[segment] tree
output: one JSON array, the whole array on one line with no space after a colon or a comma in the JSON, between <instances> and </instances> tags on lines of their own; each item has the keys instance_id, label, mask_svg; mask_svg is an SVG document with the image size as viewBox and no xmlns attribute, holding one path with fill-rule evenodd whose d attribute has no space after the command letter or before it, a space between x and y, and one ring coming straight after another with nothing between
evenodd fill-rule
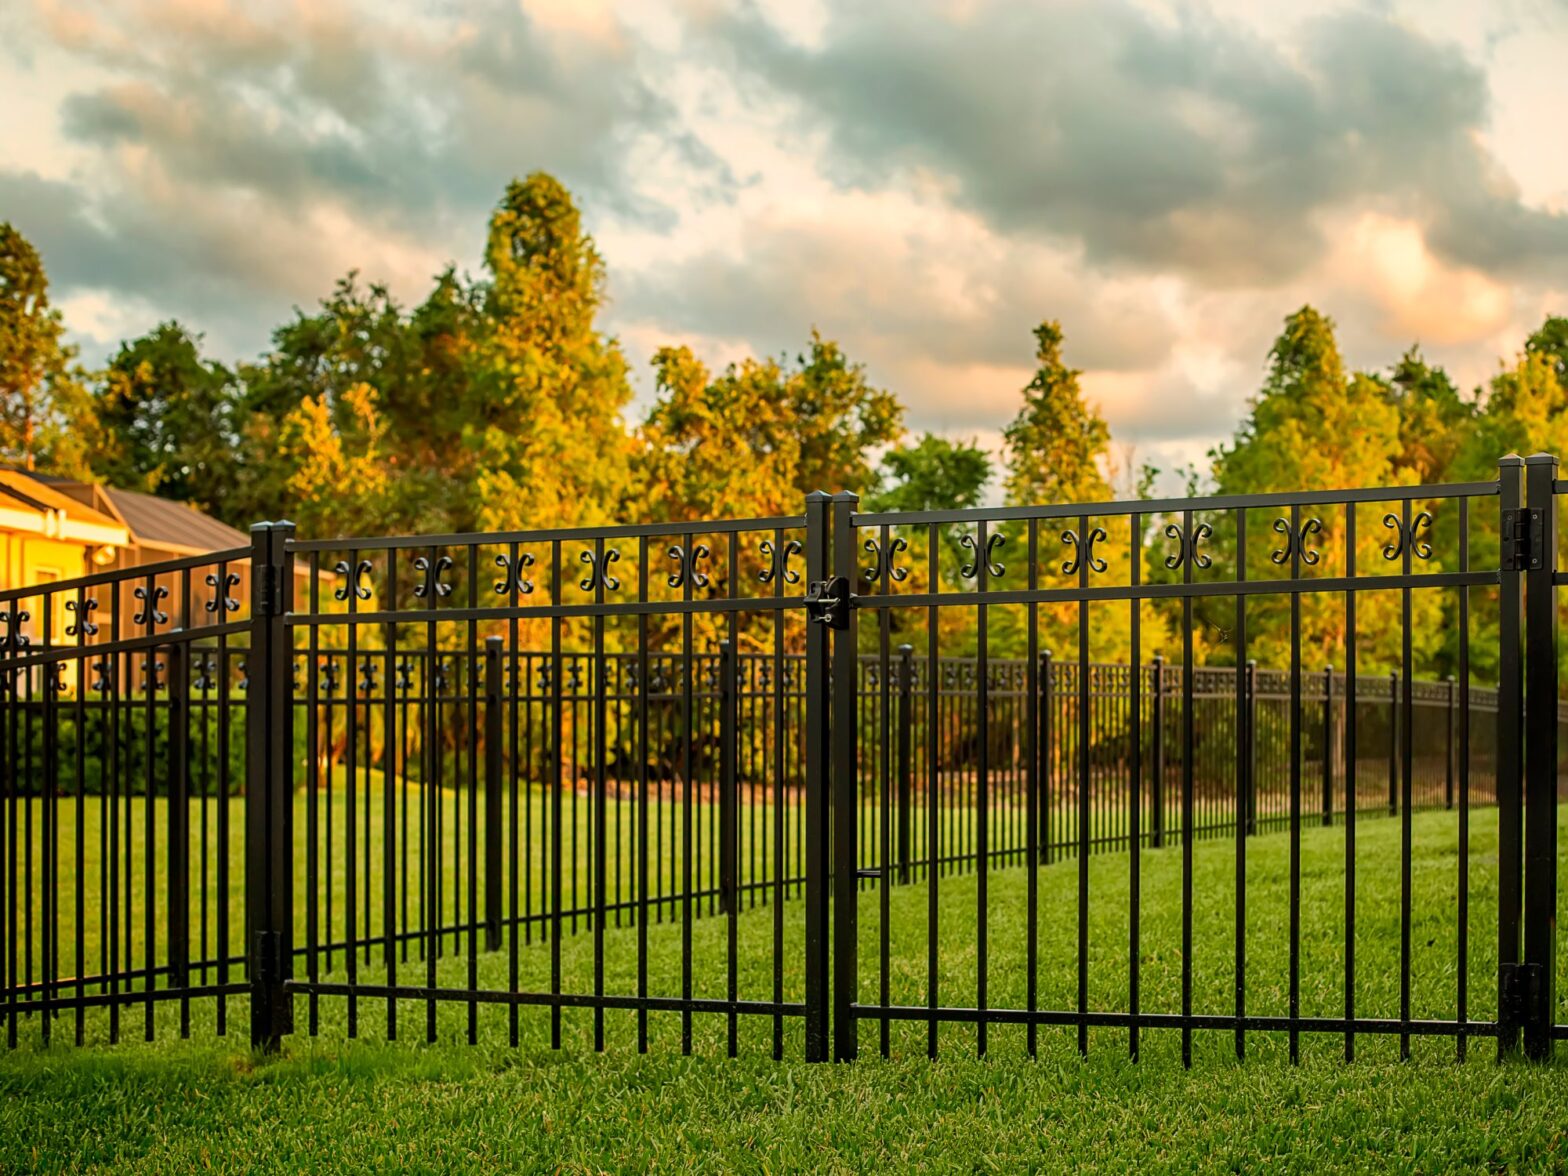
<instances>
[{"instance_id":1,"label":"tree","mask_svg":"<svg viewBox=\"0 0 1568 1176\"><path fill-rule=\"evenodd\" d=\"M1005 432L1008 461L1005 488L1008 502L1019 506L1102 501L1110 496L1104 468L1109 453L1110 431L1097 408L1085 401L1079 383L1080 370L1067 367L1062 358L1063 333L1058 322L1048 320L1035 329L1037 372L1023 391L1024 404Z\"/></svg>"},{"instance_id":2,"label":"tree","mask_svg":"<svg viewBox=\"0 0 1568 1176\"><path fill-rule=\"evenodd\" d=\"M1271 350L1266 381L1231 443L1213 451L1213 478L1219 495L1247 494L1277 490L1331 490L1393 485L1403 452L1400 430L1401 394L1375 375L1345 372L1331 320L1308 305L1289 316ZM1396 664L1400 638L1400 603L1395 593L1358 594L1358 664L1363 673ZM1344 663L1345 615L1342 595L1309 592L1301 596L1303 660L1308 667ZM1287 665L1289 654L1288 600L1264 595L1248 606L1249 655L1265 665ZM1344 575L1348 571L1343 507L1301 510L1301 526L1316 518L1319 529L1307 536L1307 548L1319 553L1317 563L1302 564L1302 575ZM1254 579L1287 576L1291 562L1273 563L1269 552L1287 550L1274 528L1281 517L1290 525L1290 511L1282 509L1247 510L1247 576ZM1361 576L1383 573L1387 566L1382 554L1389 533L1378 524L1392 504L1369 503L1358 507L1354 570ZM1421 655L1429 656L1440 642L1439 603L1432 592L1414 593L1412 623ZM1228 514L1207 520L1215 529L1213 561L1222 577L1234 576L1237 553L1233 519Z\"/></svg>"},{"instance_id":3,"label":"tree","mask_svg":"<svg viewBox=\"0 0 1568 1176\"><path fill-rule=\"evenodd\" d=\"M992 473L990 458L984 450L972 442L952 441L927 432L914 444L893 448L884 455L875 488L868 498L868 509L875 511L913 511L967 509L979 506Z\"/></svg>"},{"instance_id":4,"label":"tree","mask_svg":"<svg viewBox=\"0 0 1568 1176\"><path fill-rule=\"evenodd\" d=\"M621 413L632 397L625 361L616 342L599 331L595 318L605 299L603 262L567 190L551 176L536 172L523 181L512 181L491 219L485 255L489 281L483 289L485 321L475 352L461 435L463 449L473 460L479 524L487 528L598 523L615 518L628 489L632 448Z\"/></svg>"},{"instance_id":5,"label":"tree","mask_svg":"<svg viewBox=\"0 0 1568 1176\"><path fill-rule=\"evenodd\" d=\"M867 492L875 483L871 454L902 435L902 408L891 394L871 386L862 367L849 361L837 344L813 331L808 352L794 361L749 359L731 366L716 379L686 347L662 348L654 358L658 394L640 430L637 478L639 503L656 519L687 520L735 515L761 517L799 513L804 495L815 489Z\"/></svg>"},{"instance_id":6,"label":"tree","mask_svg":"<svg viewBox=\"0 0 1568 1176\"><path fill-rule=\"evenodd\" d=\"M224 500L238 438L233 422L237 391L232 373L220 364L202 359L198 338L171 320L138 339L122 344L105 371L95 396L97 414L104 436L94 466L95 475L111 484L210 507Z\"/></svg>"},{"instance_id":7,"label":"tree","mask_svg":"<svg viewBox=\"0 0 1568 1176\"><path fill-rule=\"evenodd\" d=\"M71 476L89 476L88 460L96 441L96 423L78 372L73 365L75 350L63 342L64 329L59 313L49 304L47 275L36 249L8 222L0 222L0 459L30 469L42 469Z\"/></svg>"},{"instance_id":8,"label":"tree","mask_svg":"<svg viewBox=\"0 0 1568 1176\"><path fill-rule=\"evenodd\" d=\"M1455 461L1474 429L1476 407L1474 398L1465 399L1443 369L1428 365L1417 346L1412 346L1393 368L1389 380L1389 395L1397 410L1400 448L1393 461L1395 478L1404 483L1433 484L1451 479Z\"/></svg>"},{"instance_id":9,"label":"tree","mask_svg":"<svg viewBox=\"0 0 1568 1176\"><path fill-rule=\"evenodd\" d=\"M631 396L618 346L594 322L603 300L603 266L566 190L548 175L510 183L489 224L485 276L473 281L445 269L424 302L408 313L381 284L364 285L351 272L313 314L300 313L275 333L272 351L244 372L243 441L246 468L227 515L264 517L308 492L316 525L329 535L359 530L455 532L600 522L617 516L626 492L630 446L621 412ZM328 477L339 478L331 495L322 493Z\"/></svg>"}]
</instances>

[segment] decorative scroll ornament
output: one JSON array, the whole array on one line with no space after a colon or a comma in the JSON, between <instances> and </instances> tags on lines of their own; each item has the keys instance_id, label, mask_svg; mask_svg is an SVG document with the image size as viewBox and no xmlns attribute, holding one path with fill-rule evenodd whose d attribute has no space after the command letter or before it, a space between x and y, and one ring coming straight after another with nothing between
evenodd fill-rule
<instances>
[{"instance_id":1,"label":"decorative scroll ornament","mask_svg":"<svg viewBox=\"0 0 1568 1176\"><path fill-rule=\"evenodd\" d=\"M452 585L442 580L443 574L454 566L450 557L442 555L433 562L427 557L423 556L416 558L413 565L416 572L421 573L422 579L412 587L414 596L423 599L428 598L432 601L436 598L449 596L452 591Z\"/></svg>"},{"instance_id":2,"label":"decorative scroll ornament","mask_svg":"<svg viewBox=\"0 0 1568 1176\"><path fill-rule=\"evenodd\" d=\"M81 636L86 637L96 635L99 631L99 626L90 619L90 615L98 606L98 601L93 598L84 598L80 600L67 600L64 607L77 618L66 626L64 634L68 637Z\"/></svg>"},{"instance_id":3,"label":"decorative scroll ornament","mask_svg":"<svg viewBox=\"0 0 1568 1176\"><path fill-rule=\"evenodd\" d=\"M361 676L357 687L366 694L373 692L376 686L376 664L374 659L368 658L362 660Z\"/></svg>"},{"instance_id":4,"label":"decorative scroll ornament","mask_svg":"<svg viewBox=\"0 0 1568 1176\"><path fill-rule=\"evenodd\" d=\"M1177 570L1190 560L1193 567L1199 569L1210 568L1212 561L1208 555L1197 550L1199 543L1212 537L1213 531L1208 523L1198 523L1189 533L1180 525L1171 522L1164 529L1164 534L1177 543L1175 552L1165 558L1165 565L1168 569Z\"/></svg>"},{"instance_id":5,"label":"decorative scroll ornament","mask_svg":"<svg viewBox=\"0 0 1568 1176\"><path fill-rule=\"evenodd\" d=\"M789 568L789 558L802 552L802 545L797 541L792 539L785 542L782 547L776 550L772 540L763 540L760 546L760 551L770 564L758 573L758 581L765 584L773 582L777 576L782 584L797 584L800 580L800 573Z\"/></svg>"},{"instance_id":6,"label":"decorative scroll ornament","mask_svg":"<svg viewBox=\"0 0 1568 1176\"><path fill-rule=\"evenodd\" d=\"M334 598L340 601L348 600L351 593L358 600L369 600L372 594L370 588L363 583L363 578L374 569L370 561L361 559L352 569L346 561L339 561L334 568L334 572L348 578L341 586L334 590Z\"/></svg>"},{"instance_id":7,"label":"decorative scroll ornament","mask_svg":"<svg viewBox=\"0 0 1568 1176\"><path fill-rule=\"evenodd\" d=\"M872 558L872 565L864 569L864 577L868 583L874 583L885 577L887 581L898 583L907 579L908 572L906 568L896 566L895 561L898 554L908 549L908 542L903 537L893 537L888 544L885 552L875 538L869 537L864 541L863 548Z\"/></svg>"},{"instance_id":8,"label":"decorative scroll ornament","mask_svg":"<svg viewBox=\"0 0 1568 1176\"><path fill-rule=\"evenodd\" d=\"M502 578L494 583L493 588L496 595L506 595L515 590L518 595L528 595L535 591L535 583L526 577L525 570L534 566L535 558L531 552L521 552L515 561L506 553L498 554L495 558L496 565L502 569Z\"/></svg>"},{"instance_id":9,"label":"decorative scroll ornament","mask_svg":"<svg viewBox=\"0 0 1568 1176\"><path fill-rule=\"evenodd\" d=\"M51 693L62 693L66 688L66 666L64 662L54 662L44 669L46 683Z\"/></svg>"},{"instance_id":10,"label":"decorative scroll ornament","mask_svg":"<svg viewBox=\"0 0 1568 1176\"><path fill-rule=\"evenodd\" d=\"M162 687L160 676L166 665L161 661L157 661L144 659L141 664L144 690L156 690Z\"/></svg>"},{"instance_id":11,"label":"decorative scroll ornament","mask_svg":"<svg viewBox=\"0 0 1568 1176\"><path fill-rule=\"evenodd\" d=\"M1272 526L1273 530L1284 537L1284 545L1270 553L1270 560L1277 565L1282 565L1292 558L1293 553L1298 553L1302 564L1313 565L1319 562L1320 552L1308 545L1309 537L1323 533L1323 525L1321 519L1312 516L1303 522L1298 531L1293 531L1290 521L1285 518L1277 518Z\"/></svg>"},{"instance_id":12,"label":"decorative scroll ornament","mask_svg":"<svg viewBox=\"0 0 1568 1176\"><path fill-rule=\"evenodd\" d=\"M411 688L412 684L411 670L413 665L406 657L398 661L395 668L396 675L395 680L395 686L398 691L406 691Z\"/></svg>"},{"instance_id":13,"label":"decorative scroll ornament","mask_svg":"<svg viewBox=\"0 0 1568 1176\"><path fill-rule=\"evenodd\" d=\"M991 533L986 542L983 561L989 576L1000 577L1005 574L1005 565L995 561L993 557L996 550L1005 545L1006 537L1001 532ZM972 534L963 534L959 540L960 545L967 550L975 553L975 560L962 566L959 574L966 579L976 579L979 573L981 559L976 536Z\"/></svg>"},{"instance_id":14,"label":"decorative scroll ornament","mask_svg":"<svg viewBox=\"0 0 1568 1176\"><path fill-rule=\"evenodd\" d=\"M240 675L235 687L241 691L247 691L250 684L247 661L243 659L237 660L237 669Z\"/></svg>"},{"instance_id":15,"label":"decorative scroll ornament","mask_svg":"<svg viewBox=\"0 0 1568 1176\"><path fill-rule=\"evenodd\" d=\"M211 656L204 656L194 664L197 672L191 684L194 689L203 694L211 690L216 683L213 674L217 664Z\"/></svg>"},{"instance_id":16,"label":"decorative scroll ornament","mask_svg":"<svg viewBox=\"0 0 1568 1176\"><path fill-rule=\"evenodd\" d=\"M1381 551L1385 560L1395 560L1403 554L1407 546L1412 556L1423 561L1430 560L1433 550L1429 542L1417 538L1417 533L1424 530L1429 534L1434 520L1430 512L1422 511L1414 517L1407 530L1401 517L1391 513L1385 514L1382 526L1394 530L1394 535Z\"/></svg>"},{"instance_id":17,"label":"decorative scroll ornament","mask_svg":"<svg viewBox=\"0 0 1568 1176\"><path fill-rule=\"evenodd\" d=\"M666 578L670 588L680 588L689 580L692 587L697 588L708 586L709 576L697 569L697 561L709 558L710 551L706 544L699 543L693 546L689 554L681 545L673 545L667 549L667 556L676 562L677 570ZM787 551L785 558L787 564Z\"/></svg>"},{"instance_id":18,"label":"decorative scroll ornament","mask_svg":"<svg viewBox=\"0 0 1568 1176\"><path fill-rule=\"evenodd\" d=\"M0 613L0 624L5 626L6 632L0 635L0 649L9 648L19 649L30 645L30 636L21 630L31 619L30 611L19 609L6 613Z\"/></svg>"},{"instance_id":19,"label":"decorative scroll ornament","mask_svg":"<svg viewBox=\"0 0 1568 1176\"><path fill-rule=\"evenodd\" d=\"M585 550L580 553L579 560L588 566L588 574L578 583L583 592L591 592L601 585L607 591L616 591L620 586L620 580L608 573L608 566L621 558L618 549L610 548L604 550L602 558L593 551Z\"/></svg>"},{"instance_id":20,"label":"decorative scroll ornament","mask_svg":"<svg viewBox=\"0 0 1568 1176\"><path fill-rule=\"evenodd\" d=\"M1072 556L1062 564L1062 574L1067 575L1076 574L1085 567L1092 573L1104 572L1108 566L1105 560L1094 555L1094 547L1097 542L1107 539L1107 532L1098 525L1088 530L1087 538L1081 538L1075 530L1069 529L1062 532L1061 540L1064 545L1072 549Z\"/></svg>"},{"instance_id":21,"label":"decorative scroll ornament","mask_svg":"<svg viewBox=\"0 0 1568 1176\"><path fill-rule=\"evenodd\" d=\"M134 615L133 622L138 625L148 624L149 618L154 626L168 622L168 614L158 607L158 602L168 597L168 588L159 585L153 587L150 592L146 586L138 586L133 593L134 597L143 602L142 609Z\"/></svg>"},{"instance_id":22,"label":"decorative scroll ornament","mask_svg":"<svg viewBox=\"0 0 1568 1176\"><path fill-rule=\"evenodd\" d=\"M333 695L337 690L339 670L335 662L328 660L318 664L318 671L319 679L322 683L322 688L327 695Z\"/></svg>"},{"instance_id":23,"label":"decorative scroll ornament","mask_svg":"<svg viewBox=\"0 0 1568 1176\"><path fill-rule=\"evenodd\" d=\"M226 572L221 577L216 572L205 575L205 583L214 590L213 598L205 603L205 611L210 614L222 614L240 610L240 600L229 594L231 590L239 585L241 577L236 572Z\"/></svg>"},{"instance_id":24,"label":"decorative scroll ornament","mask_svg":"<svg viewBox=\"0 0 1568 1176\"><path fill-rule=\"evenodd\" d=\"M100 659L90 664L95 676L91 684L91 690L100 693L104 693L110 690L112 685L111 675L111 666L108 659Z\"/></svg>"}]
</instances>

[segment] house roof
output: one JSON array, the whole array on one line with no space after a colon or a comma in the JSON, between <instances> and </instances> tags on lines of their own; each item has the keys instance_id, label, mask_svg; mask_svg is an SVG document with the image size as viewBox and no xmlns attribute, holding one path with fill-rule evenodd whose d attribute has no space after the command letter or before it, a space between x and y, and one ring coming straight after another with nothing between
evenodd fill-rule
<instances>
[{"instance_id":1,"label":"house roof","mask_svg":"<svg viewBox=\"0 0 1568 1176\"><path fill-rule=\"evenodd\" d=\"M184 503L161 498L140 492L104 487L104 494L131 531L134 542L144 546L154 546L173 551L196 553L246 546L250 542L247 535Z\"/></svg>"},{"instance_id":2,"label":"house roof","mask_svg":"<svg viewBox=\"0 0 1568 1176\"><path fill-rule=\"evenodd\" d=\"M12 529L40 534L50 537L96 545L124 546L129 540L128 523L113 516L26 472L0 467L0 524Z\"/></svg>"},{"instance_id":3,"label":"house roof","mask_svg":"<svg viewBox=\"0 0 1568 1176\"><path fill-rule=\"evenodd\" d=\"M56 497L68 498L79 509L91 509L80 505L87 501L101 506L129 531L129 542L141 547L150 547L180 555L199 554L249 545L248 536L187 504L144 493L40 474L21 475L28 478L39 491L57 492Z\"/></svg>"}]
</instances>

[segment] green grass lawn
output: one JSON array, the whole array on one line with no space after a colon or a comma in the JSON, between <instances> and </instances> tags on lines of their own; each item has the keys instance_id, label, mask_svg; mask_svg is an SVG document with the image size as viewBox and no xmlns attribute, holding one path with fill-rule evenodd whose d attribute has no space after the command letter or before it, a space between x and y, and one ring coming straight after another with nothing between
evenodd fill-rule
<instances>
[{"instance_id":1,"label":"green grass lawn","mask_svg":"<svg viewBox=\"0 0 1568 1176\"><path fill-rule=\"evenodd\" d=\"M1395 1039L1363 1037L1349 1066L1339 1036L1305 1035L1300 1066L1288 1065L1283 1033L1249 1033L1247 1061L1237 1063L1230 1032L1198 1033L1192 1070L1181 1068L1177 1032L1144 1029L1140 1063L1127 1062L1125 1030L1094 1029L1087 1059L1079 1058L1072 1027L1042 1028L1032 1061L1020 1026L991 1027L988 1056L978 1060L973 1026L943 1026L939 1061L925 1059L925 1024L893 1024L884 1061L876 1021L861 1023L863 1060L851 1066L806 1066L799 1020L785 1020L783 1063L771 1060L772 1018L742 1017L738 1059L725 1058L726 1017L693 1017L693 1056L681 1056L679 1014L651 1013L649 1053L637 1053L635 1013L605 1013L606 1052L593 1052L593 1012L566 1010L561 1052L549 1050L550 1012L521 1009L519 1047L508 1046L508 1008L477 1008L478 1046L467 1045L468 1007L440 1005L435 1045L424 1045L424 1004L398 1001L398 1042L386 1044L386 1001L360 999L356 1040L348 1039L345 999L321 998L319 1037L307 1036L309 1001L295 1001L300 1030L274 1059L248 1052L242 1001L231 1003L228 1039L213 1038L211 1002L196 1002L192 1040L179 1040L175 1008L158 1009L158 1041L107 1045L102 1015L88 1018L86 1047L38 1045L35 1019L24 1021L21 1049L0 1055L0 1169L511 1169L614 1171L678 1167L717 1170L984 1170L1049 1169L1312 1170L1560 1169L1568 1165L1568 1070L1497 1063L1491 1042L1477 1039L1459 1064L1452 1039L1416 1038L1409 1063L1398 1062ZM1450 813L1415 817L1412 1014L1452 1018L1457 1002L1457 824ZM1399 822L1365 819L1358 826L1357 1013L1398 1015ZM1308 826L1302 840L1302 1014L1337 1015L1343 1010L1344 831ZM1271 834L1248 841L1247 997L1249 1013L1285 1012L1289 840ZM1194 1010L1229 1013L1234 979L1234 845L1214 840L1195 846ZM861 998L879 998L879 949L887 927L891 1002L923 1004L926 988L928 890L923 882L890 890L885 924L875 889L861 896ZM1140 973L1144 1011L1179 1009L1181 964L1180 849L1143 852ZM1128 855L1109 853L1091 858L1090 1007L1127 1008ZM1035 870L1039 893L1038 970L1041 1007L1073 1008L1076 979L1077 864L1070 861ZM1496 818L1485 809L1472 817L1469 928L1470 1015L1489 1020L1495 1011ZM1021 1007L1026 996L1026 869L990 875L988 995L992 1007ZM939 881L939 985L944 1004L975 1001L977 879L969 874ZM736 919L740 995L764 999L774 992L774 911L759 908ZM726 991L727 920L705 917L692 925L693 992L720 997ZM680 992L682 926L668 922L648 928L649 991ZM606 990L631 992L636 980L636 929L605 932ZM796 1001L802 992L800 903L783 908L782 995ZM595 938L581 932L560 945L565 991L592 991ZM518 948L520 988L548 987L550 947L536 943ZM506 989L510 959L507 950L474 961L481 987ZM465 982L470 961L447 955L438 964L443 983ZM381 980L380 962L359 963L361 982ZM399 977L418 979L423 966L412 959Z\"/></svg>"}]
</instances>

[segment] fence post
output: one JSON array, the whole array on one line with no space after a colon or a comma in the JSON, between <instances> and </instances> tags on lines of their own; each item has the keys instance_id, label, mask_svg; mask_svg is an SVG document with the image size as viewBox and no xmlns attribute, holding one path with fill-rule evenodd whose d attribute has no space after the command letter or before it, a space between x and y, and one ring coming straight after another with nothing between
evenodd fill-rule
<instances>
[{"instance_id":1,"label":"fence post","mask_svg":"<svg viewBox=\"0 0 1568 1176\"><path fill-rule=\"evenodd\" d=\"M251 652L248 661L250 680L246 701L246 897L251 940L249 946L249 977L251 984L251 1039L253 1048L273 1053L293 1026L292 999L285 988L292 971L292 769L291 642L284 618L291 604L293 555L285 549L295 530L291 522L256 523L251 529Z\"/></svg>"},{"instance_id":2,"label":"fence post","mask_svg":"<svg viewBox=\"0 0 1568 1176\"><path fill-rule=\"evenodd\" d=\"M1332 665L1328 665L1324 672L1324 685L1322 791L1322 825L1326 827L1332 825L1333 801L1333 757L1332 752L1334 736L1333 714L1334 698L1334 671Z\"/></svg>"},{"instance_id":3,"label":"fence post","mask_svg":"<svg viewBox=\"0 0 1568 1176\"><path fill-rule=\"evenodd\" d=\"M845 598L838 608L840 618L833 626L831 706L833 869L833 1020L835 1061L852 1061L858 1056L858 1025L854 1009L858 996L858 743L857 708L858 658L856 617L851 592L858 575L858 560L852 516L859 497L842 491L832 497L833 576Z\"/></svg>"},{"instance_id":4,"label":"fence post","mask_svg":"<svg viewBox=\"0 0 1568 1176\"><path fill-rule=\"evenodd\" d=\"M1553 1052L1557 870L1557 685L1559 642L1555 580L1558 534L1555 489L1558 462L1554 455L1536 453L1526 459L1527 500L1533 516L1539 511L1540 530L1532 535L1525 596L1524 890L1523 959L1526 971L1523 1040L1525 1055L1535 1061L1549 1060Z\"/></svg>"},{"instance_id":5,"label":"fence post","mask_svg":"<svg viewBox=\"0 0 1568 1176\"><path fill-rule=\"evenodd\" d=\"M1165 768L1163 735L1164 725L1164 670L1165 660L1163 654L1157 654L1153 660L1153 738L1152 761L1153 779L1150 796L1154 848L1163 847L1165 826L1164 815Z\"/></svg>"},{"instance_id":6,"label":"fence post","mask_svg":"<svg viewBox=\"0 0 1568 1176\"><path fill-rule=\"evenodd\" d=\"M1389 737L1388 774L1388 808L1390 817L1398 814L1398 754L1400 725L1399 720L1399 674L1396 670L1390 672Z\"/></svg>"},{"instance_id":7,"label":"fence post","mask_svg":"<svg viewBox=\"0 0 1568 1176\"><path fill-rule=\"evenodd\" d=\"M1521 1025L1520 1010L1515 998L1517 992L1522 899L1523 715L1523 573L1519 562L1510 558L1515 531L1527 543L1530 529L1523 511L1523 459L1511 453L1499 461L1501 559L1499 599L1499 662L1497 695L1496 786L1499 826L1498 946L1498 1044L1500 1057L1517 1050Z\"/></svg>"},{"instance_id":8,"label":"fence post","mask_svg":"<svg viewBox=\"0 0 1568 1176\"><path fill-rule=\"evenodd\" d=\"M485 825L484 834L486 951L493 952L500 950L502 923L502 753L503 729L502 675L501 671L503 639L499 636L488 636L484 647L485 713L484 717Z\"/></svg>"},{"instance_id":9,"label":"fence post","mask_svg":"<svg viewBox=\"0 0 1568 1176\"><path fill-rule=\"evenodd\" d=\"M805 756L803 770L805 789L805 1058L809 1063L829 1060L830 959L829 950L829 840L831 833L828 791L830 776L828 660L830 635L826 626L808 621L805 634ZM805 556L807 586L813 588L826 580L829 557L829 494L815 490L805 498L806 541Z\"/></svg>"},{"instance_id":10,"label":"fence post","mask_svg":"<svg viewBox=\"0 0 1568 1176\"><path fill-rule=\"evenodd\" d=\"M727 638L719 641L720 707L719 824L720 846L719 877L720 911L727 914L738 912L738 827L737 798L738 776L737 765L738 749L737 660L733 642Z\"/></svg>"},{"instance_id":11,"label":"fence post","mask_svg":"<svg viewBox=\"0 0 1568 1176\"><path fill-rule=\"evenodd\" d=\"M901 885L910 881L912 764L911 754L913 718L912 709L913 663L913 646L906 643L899 646L899 683L897 797L898 821L898 878Z\"/></svg>"}]
</instances>

